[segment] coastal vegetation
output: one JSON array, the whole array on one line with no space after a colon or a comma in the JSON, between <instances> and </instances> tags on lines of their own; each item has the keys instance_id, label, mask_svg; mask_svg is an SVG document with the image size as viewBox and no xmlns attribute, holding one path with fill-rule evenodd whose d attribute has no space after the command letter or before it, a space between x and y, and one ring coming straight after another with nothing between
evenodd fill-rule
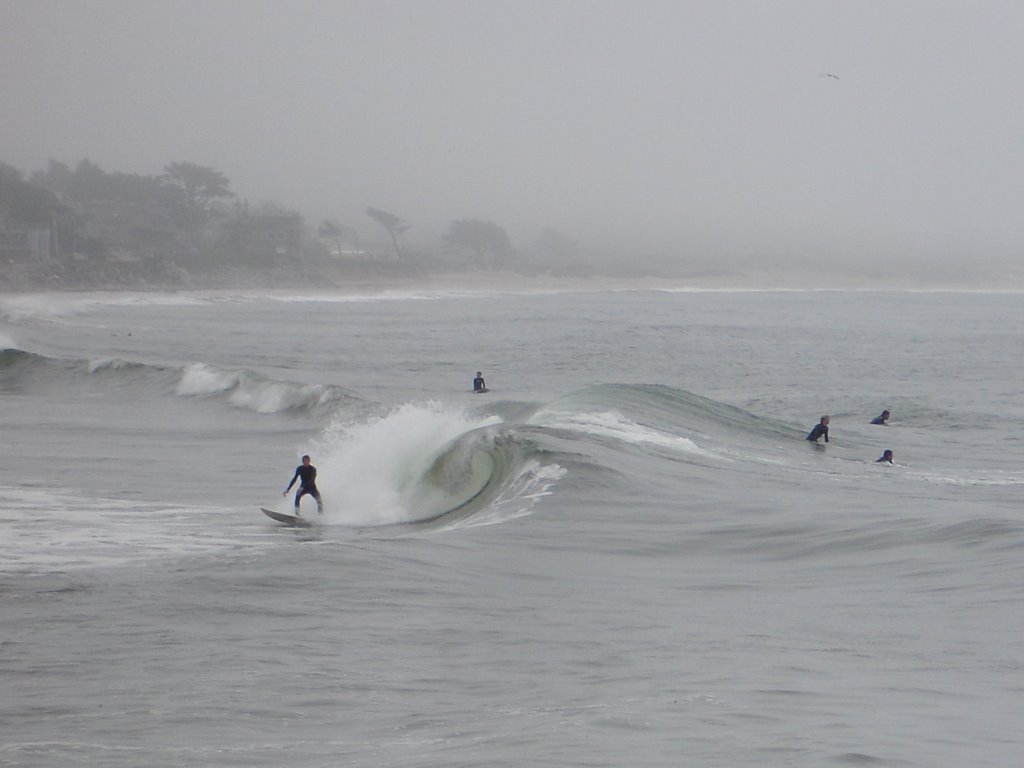
<instances>
[{"instance_id":1,"label":"coastal vegetation","mask_svg":"<svg viewBox=\"0 0 1024 768\"><path fill-rule=\"evenodd\" d=\"M186 288L267 285L339 285L354 279L422 276L427 273L466 270L507 270L536 273L538 260L534 245L518 252L504 228L495 222L467 218L454 220L433 246L404 243L404 234L414 225L397 214L369 205L365 215L386 233L387 239L360 238L356 225L330 220L310 225L301 213L275 203L250 204L236 194L227 175L214 168L182 161L169 162L157 176L107 171L87 159L71 165L52 159L45 168L26 175L16 168L0 161L0 290L113 288L120 287ZM535 245L547 242L559 269L585 271L560 262L571 250L566 237L549 231Z\"/></svg>"}]
</instances>

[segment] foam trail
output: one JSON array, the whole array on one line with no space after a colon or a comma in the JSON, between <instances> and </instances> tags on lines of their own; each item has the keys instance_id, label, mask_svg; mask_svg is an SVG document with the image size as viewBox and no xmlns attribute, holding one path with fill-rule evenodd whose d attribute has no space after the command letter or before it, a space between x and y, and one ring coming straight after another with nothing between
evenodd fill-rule
<instances>
[{"instance_id":1,"label":"foam trail","mask_svg":"<svg viewBox=\"0 0 1024 768\"><path fill-rule=\"evenodd\" d=\"M67 490L50 491L0 486L0 575L58 573L97 567L115 567L161 558L180 558L235 551L241 547L264 546L260 539L242 536L223 508L180 507L121 499L86 498Z\"/></svg>"}]
</instances>

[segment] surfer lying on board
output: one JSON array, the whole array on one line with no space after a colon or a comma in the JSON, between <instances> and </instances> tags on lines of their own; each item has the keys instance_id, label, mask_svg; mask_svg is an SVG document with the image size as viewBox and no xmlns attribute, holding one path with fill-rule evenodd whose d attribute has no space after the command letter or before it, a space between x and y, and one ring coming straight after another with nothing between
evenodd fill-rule
<instances>
[{"instance_id":1,"label":"surfer lying on board","mask_svg":"<svg viewBox=\"0 0 1024 768\"><path fill-rule=\"evenodd\" d=\"M473 381L473 389L474 393L484 393L489 392L481 371L477 371L476 376Z\"/></svg>"},{"instance_id":2,"label":"surfer lying on board","mask_svg":"<svg viewBox=\"0 0 1024 768\"><path fill-rule=\"evenodd\" d=\"M875 463L883 463L891 465L895 464L894 463L894 455L892 449L885 449L882 456L875 461Z\"/></svg>"},{"instance_id":3,"label":"surfer lying on board","mask_svg":"<svg viewBox=\"0 0 1024 768\"><path fill-rule=\"evenodd\" d=\"M889 410L883 410L881 414L873 419L870 423L873 425L888 425L891 415Z\"/></svg>"},{"instance_id":4,"label":"surfer lying on board","mask_svg":"<svg viewBox=\"0 0 1024 768\"><path fill-rule=\"evenodd\" d=\"M825 443L829 443L829 430L828 426L830 422L830 417L826 415L821 417L820 422L814 426L805 439L812 442L818 442L819 439L823 437Z\"/></svg>"},{"instance_id":5,"label":"surfer lying on board","mask_svg":"<svg viewBox=\"0 0 1024 768\"><path fill-rule=\"evenodd\" d=\"M300 500L305 495L311 495L317 502L318 514L322 515L323 511L322 499L315 482L317 474L316 468L311 463L310 455L303 455L301 465L297 467L294 474L282 496L286 496L297 480L301 482L294 498L295 517L300 516Z\"/></svg>"}]
</instances>

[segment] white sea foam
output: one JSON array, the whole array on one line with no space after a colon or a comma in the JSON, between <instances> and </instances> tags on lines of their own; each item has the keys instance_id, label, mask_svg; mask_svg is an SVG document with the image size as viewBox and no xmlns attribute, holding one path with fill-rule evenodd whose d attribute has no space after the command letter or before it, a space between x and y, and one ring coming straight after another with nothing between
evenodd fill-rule
<instances>
[{"instance_id":1,"label":"white sea foam","mask_svg":"<svg viewBox=\"0 0 1024 768\"><path fill-rule=\"evenodd\" d=\"M88 373L92 374L102 370L117 370L132 367L133 363L117 358L99 358L88 361L87 368Z\"/></svg>"},{"instance_id":2,"label":"white sea foam","mask_svg":"<svg viewBox=\"0 0 1024 768\"><path fill-rule=\"evenodd\" d=\"M457 438L475 429L500 423L497 417L474 417L460 410L434 402L404 404L379 420L359 424L333 423L324 434L314 462L318 467L318 486L324 495L328 521L347 525L366 526L409 522L416 519L416 500L409 495L437 457L438 452Z\"/></svg>"},{"instance_id":3,"label":"white sea foam","mask_svg":"<svg viewBox=\"0 0 1024 768\"><path fill-rule=\"evenodd\" d=\"M183 370L181 379L176 390L178 395L191 396L215 394L225 392L237 386L239 379L239 373L222 371L202 363L194 363L189 365Z\"/></svg>"},{"instance_id":4,"label":"white sea foam","mask_svg":"<svg viewBox=\"0 0 1024 768\"><path fill-rule=\"evenodd\" d=\"M140 294L108 293L33 293L3 296L0 300L0 317L15 321L34 319L49 319L53 320L81 315L103 307L162 306L184 306L200 304L206 301L203 297L181 293L146 293Z\"/></svg>"},{"instance_id":5,"label":"white sea foam","mask_svg":"<svg viewBox=\"0 0 1024 768\"><path fill-rule=\"evenodd\" d=\"M480 513L457 523L452 527L464 526L468 527L501 523L531 514L536 503L553 492L553 487L568 474L564 468L556 464L542 464L534 459L523 464L518 474L489 506Z\"/></svg>"},{"instance_id":6,"label":"white sea foam","mask_svg":"<svg viewBox=\"0 0 1024 768\"><path fill-rule=\"evenodd\" d=\"M0 317L10 321L22 321L27 319L43 317L56 317L73 313L74 304L65 297L43 294L19 294L0 297Z\"/></svg>"},{"instance_id":7,"label":"white sea foam","mask_svg":"<svg viewBox=\"0 0 1024 768\"><path fill-rule=\"evenodd\" d=\"M711 455L711 453L701 448L688 438L665 433L639 424L614 411L586 412L563 413L543 412L534 418L534 422L553 428L582 432L590 435L609 438L636 445L648 445L692 454Z\"/></svg>"},{"instance_id":8,"label":"white sea foam","mask_svg":"<svg viewBox=\"0 0 1024 768\"><path fill-rule=\"evenodd\" d=\"M156 558L192 556L238 548L242 543L222 510L191 506L187 508L124 500L87 497L68 491L0 487L0 574L40 574L71 571L88 568L120 566Z\"/></svg>"},{"instance_id":9,"label":"white sea foam","mask_svg":"<svg viewBox=\"0 0 1024 768\"><path fill-rule=\"evenodd\" d=\"M935 484L967 487L974 486L980 487L991 486L1015 486L1024 485L1024 473L1012 471L979 471L968 474L959 470L946 473L929 471L911 471L906 474L911 477L916 477L926 482Z\"/></svg>"},{"instance_id":10,"label":"white sea foam","mask_svg":"<svg viewBox=\"0 0 1024 768\"><path fill-rule=\"evenodd\" d=\"M250 373L237 371L224 371L203 363L194 363L184 368L175 393L182 396L202 396L228 393L228 401L234 406L265 414L277 413L294 408L310 408L327 404L339 396L337 391L321 384L301 384L263 379Z\"/></svg>"},{"instance_id":11,"label":"white sea foam","mask_svg":"<svg viewBox=\"0 0 1024 768\"><path fill-rule=\"evenodd\" d=\"M337 391L321 384L301 384L263 380L246 374L240 374L236 385L229 398L233 405L253 410L259 413L276 413L295 408L311 408L328 404L339 396Z\"/></svg>"}]
</instances>

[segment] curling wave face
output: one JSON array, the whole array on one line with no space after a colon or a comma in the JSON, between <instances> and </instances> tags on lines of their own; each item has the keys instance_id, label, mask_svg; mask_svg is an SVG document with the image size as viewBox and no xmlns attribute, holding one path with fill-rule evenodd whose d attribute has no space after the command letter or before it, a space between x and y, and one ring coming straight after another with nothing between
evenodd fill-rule
<instances>
[{"instance_id":1,"label":"curling wave face","mask_svg":"<svg viewBox=\"0 0 1024 768\"><path fill-rule=\"evenodd\" d=\"M683 390L657 386L608 384L582 389L546 403L494 403L480 416L435 402L407 403L386 414L352 424L344 412L324 434L319 448L320 486L336 513L329 513L328 522L358 526L405 524L436 528L496 521L527 512L572 469L584 481L612 482L615 475L638 477L632 469L650 458L668 459L677 477L679 464L700 468L730 466L771 453L767 447L783 437L800 446L801 433L780 424Z\"/></svg>"},{"instance_id":2,"label":"curling wave face","mask_svg":"<svg viewBox=\"0 0 1024 768\"><path fill-rule=\"evenodd\" d=\"M378 418L349 425L342 416L325 432L319 461L322 492L329 501L328 521L357 526L405 524L442 528L460 524L484 524L522 515L563 475L561 468L549 461L516 429L495 416L478 416L435 402L405 404Z\"/></svg>"}]
</instances>

